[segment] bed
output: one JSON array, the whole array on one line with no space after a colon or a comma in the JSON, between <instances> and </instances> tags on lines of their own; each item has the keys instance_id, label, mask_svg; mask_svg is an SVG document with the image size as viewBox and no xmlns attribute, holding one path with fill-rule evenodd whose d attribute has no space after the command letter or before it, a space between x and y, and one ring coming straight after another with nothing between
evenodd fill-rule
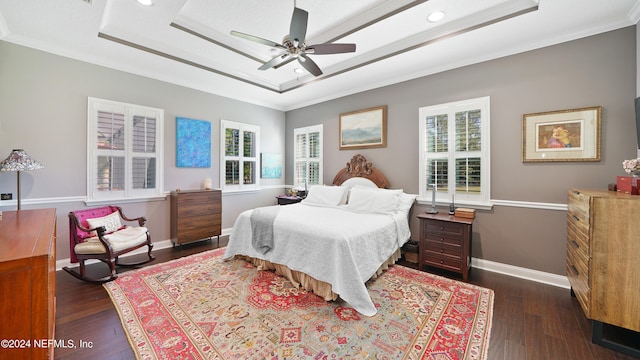
<instances>
[{"instance_id":1,"label":"bed","mask_svg":"<svg viewBox=\"0 0 640 360\"><path fill-rule=\"evenodd\" d=\"M401 246L410 238L408 217L416 196L405 194L401 189L390 190L388 180L359 153L337 174L331 186L318 185L310 188L307 197L299 203L285 206L278 205L253 209L241 213L235 223L230 235L224 258L241 257L257 266L259 270L273 270L286 277L294 284L313 292L329 301L335 300L339 297L363 315L372 316L377 312L366 288L366 281L378 275L399 259Z\"/></svg>"}]
</instances>

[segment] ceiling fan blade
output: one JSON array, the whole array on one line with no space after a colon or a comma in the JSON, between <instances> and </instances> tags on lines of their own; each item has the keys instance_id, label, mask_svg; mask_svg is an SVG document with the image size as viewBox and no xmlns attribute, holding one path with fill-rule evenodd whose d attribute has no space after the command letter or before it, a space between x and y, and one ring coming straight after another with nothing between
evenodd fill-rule
<instances>
[{"instance_id":1,"label":"ceiling fan blade","mask_svg":"<svg viewBox=\"0 0 640 360\"><path fill-rule=\"evenodd\" d=\"M264 64L260 67L257 69L262 70L266 70L279 65L284 62L290 57L289 54L282 54L284 55L279 55L273 58L269 61Z\"/></svg>"},{"instance_id":2,"label":"ceiling fan blade","mask_svg":"<svg viewBox=\"0 0 640 360\"><path fill-rule=\"evenodd\" d=\"M280 48L284 49L285 47L280 44L276 43L272 41L255 36L240 32L231 30L230 34L238 37L248 40L272 47Z\"/></svg>"},{"instance_id":3,"label":"ceiling fan blade","mask_svg":"<svg viewBox=\"0 0 640 360\"><path fill-rule=\"evenodd\" d=\"M298 57L298 59L299 63L308 71L313 75L317 77L321 75L322 73L321 69L320 69L316 63L309 58L303 55L302 55Z\"/></svg>"},{"instance_id":4,"label":"ceiling fan blade","mask_svg":"<svg viewBox=\"0 0 640 360\"><path fill-rule=\"evenodd\" d=\"M304 50L309 53L316 54L329 54L344 53L355 52L356 48L356 44L339 44L341 43L335 44L330 43L328 44L324 44L310 45Z\"/></svg>"},{"instance_id":5,"label":"ceiling fan blade","mask_svg":"<svg viewBox=\"0 0 640 360\"><path fill-rule=\"evenodd\" d=\"M296 47L297 46L304 43L306 35L308 18L308 12L302 9L296 7L294 9L290 26L289 37Z\"/></svg>"}]
</instances>

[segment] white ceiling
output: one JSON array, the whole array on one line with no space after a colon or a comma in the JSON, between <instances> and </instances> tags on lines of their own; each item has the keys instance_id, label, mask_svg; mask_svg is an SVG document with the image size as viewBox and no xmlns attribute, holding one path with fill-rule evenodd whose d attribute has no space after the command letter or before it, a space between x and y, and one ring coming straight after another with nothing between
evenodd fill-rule
<instances>
[{"instance_id":1,"label":"white ceiling","mask_svg":"<svg viewBox=\"0 0 640 360\"><path fill-rule=\"evenodd\" d=\"M325 73L316 78L306 72L297 75L293 69L301 67L295 62L264 71L257 68L276 55L270 47L229 35L232 29L280 43L288 33L295 0L155 0L154 6L145 7L132 0L0 0L0 39L57 54L285 111L357 92L491 59L600 33L636 24L640 18L640 0L351 0L296 0L295 5L309 12L307 44L338 43L356 43L356 53L310 56ZM426 21L426 16L435 9L446 12L445 20L435 24Z\"/></svg>"}]
</instances>

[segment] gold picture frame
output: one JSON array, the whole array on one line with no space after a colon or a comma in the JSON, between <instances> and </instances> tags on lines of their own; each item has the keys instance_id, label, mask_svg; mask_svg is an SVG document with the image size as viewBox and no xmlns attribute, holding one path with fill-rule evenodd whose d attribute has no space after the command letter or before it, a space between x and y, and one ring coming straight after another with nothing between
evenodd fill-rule
<instances>
[{"instance_id":1,"label":"gold picture frame","mask_svg":"<svg viewBox=\"0 0 640 360\"><path fill-rule=\"evenodd\" d=\"M590 107L528 114L524 114L522 130L523 145L522 162L559 162L582 161L601 161L601 126L602 106Z\"/></svg>"},{"instance_id":2,"label":"gold picture frame","mask_svg":"<svg viewBox=\"0 0 640 360\"><path fill-rule=\"evenodd\" d=\"M340 114L339 123L339 149L342 150L376 148L382 148L387 146L387 106L386 105Z\"/></svg>"}]
</instances>

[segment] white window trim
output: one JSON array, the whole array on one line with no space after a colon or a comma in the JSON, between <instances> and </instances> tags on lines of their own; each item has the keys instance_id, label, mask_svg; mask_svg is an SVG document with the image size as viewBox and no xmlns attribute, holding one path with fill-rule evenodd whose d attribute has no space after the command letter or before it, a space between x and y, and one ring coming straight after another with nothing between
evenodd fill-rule
<instances>
[{"instance_id":1,"label":"white window trim","mask_svg":"<svg viewBox=\"0 0 640 360\"><path fill-rule=\"evenodd\" d=\"M220 186L223 193L244 192L253 192L261 190L260 183L260 170L261 172L260 151L260 126L221 119L220 124ZM230 157L225 155L225 142L226 130L228 128L237 129L241 131L248 131L256 133L255 142L255 157L246 158L241 155L237 157ZM254 184L245 184L241 183L237 185L230 185L226 184L226 160L229 158L236 158L241 161L239 176L241 180L243 177L243 169L242 162L246 159L249 161L254 161L256 165L255 172L255 180ZM243 138L240 136L240 149L242 149Z\"/></svg>"},{"instance_id":2,"label":"white window trim","mask_svg":"<svg viewBox=\"0 0 640 360\"><path fill-rule=\"evenodd\" d=\"M298 188L302 187L303 191L305 184L299 184L295 183L295 182L298 177L296 173L296 164L298 160L296 151L297 145L297 136L300 134L307 134L307 140L309 133L317 132L320 134L319 145L320 150L319 151L320 155L319 160L319 181L321 185L323 182L323 124L315 125L304 127L294 129L293 148L293 173L293 187ZM307 156L305 161L308 163L310 158ZM308 186L310 184L306 184Z\"/></svg>"},{"instance_id":3,"label":"white window trim","mask_svg":"<svg viewBox=\"0 0 640 360\"><path fill-rule=\"evenodd\" d=\"M426 164L427 156L426 152L425 123L424 119L428 116L449 113L449 119L455 119L455 113L460 111L480 109L482 113L481 131L482 135L482 148L480 152L481 162L481 195L464 195L456 194L454 198L454 204L475 208L486 209L491 208L490 183L491 185L490 174L491 170L490 161L490 96L483 97L459 101L419 108L419 194L417 201L421 204L431 204L433 194L430 186L427 191ZM436 192L436 205L447 205L451 202L452 196L455 192L455 177L450 177L448 185L449 193ZM448 134L455 134L455 121L448 121ZM449 159L455 159L455 146L449 146ZM449 174L455 174L455 161L449 161ZM454 140L448 143L455 144Z\"/></svg>"},{"instance_id":4,"label":"white window trim","mask_svg":"<svg viewBox=\"0 0 640 360\"><path fill-rule=\"evenodd\" d=\"M88 205L96 205L116 202L139 202L166 198L163 188L164 170L164 110L162 109L96 98L88 97L87 117L88 121L87 132L87 200L84 202ZM106 192L98 191L96 186L97 180L97 174L93 170L97 168L97 158L99 154L97 143L97 115L99 110L112 111L121 111L125 116L125 142L128 144L125 149L125 190L116 192ZM129 168L131 160L134 156L133 148L129 144L132 131L130 119L137 115L156 118L156 149L155 153L156 163L156 185L154 189L133 189L131 183L131 174Z\"/></svg>"}]
</instances>

